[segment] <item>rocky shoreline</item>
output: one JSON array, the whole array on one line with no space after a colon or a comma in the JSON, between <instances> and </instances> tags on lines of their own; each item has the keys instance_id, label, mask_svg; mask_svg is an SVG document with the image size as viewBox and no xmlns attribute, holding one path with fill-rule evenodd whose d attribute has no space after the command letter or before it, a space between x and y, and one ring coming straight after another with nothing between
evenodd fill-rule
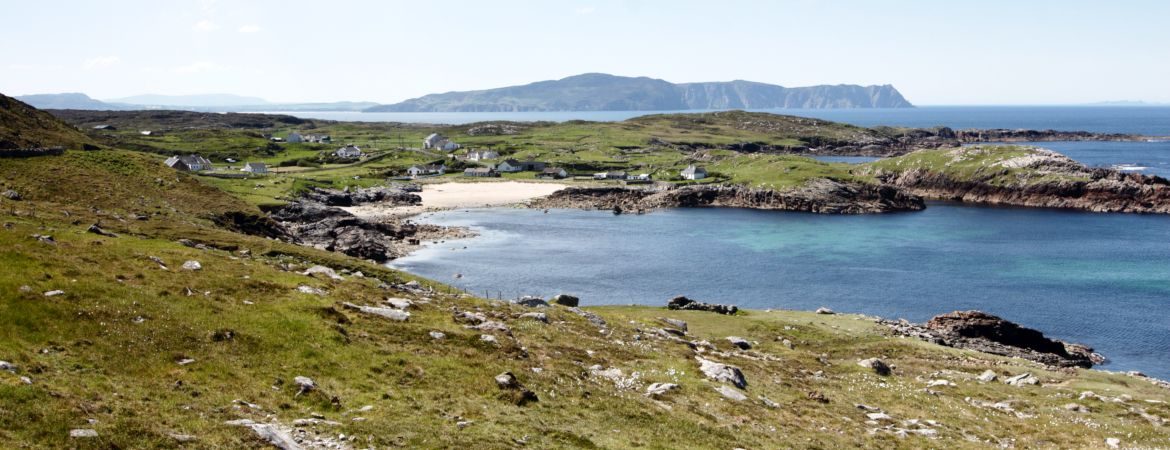
<instances>
[{"instance_id":1,"label":"rocky shoreline","mask_svg":"<svg viewBox=\"0 0 1170 450\"><path fill-rule=\"evenodd\" d=\"M429 240L435 242L475 236L469 229L417 223L409 219L386 219L375 221L363 219L344 210L340 206L354 206L368 203L381 202L397 205L417 205L422 199L416 194L418 187L414 185L397 185L390 187L377 187L353 190L343 190L314 188L304 193L302 197L270 212L271 218L279 222L298 243L382 263L404 256L416 250Z\"/></svg>"},{"instance_id":2,"label":"rocky shoreline","mask_svg":"<svg viewBox=\"0 0 1170 450\"><path fill-rule=\"evenodd\" d=\"M656 209L680 207L730 207L807 212L827 214L862 214L920 210L926 208L922 198L891 186L841 182L825 179L816 179L794 189L779 191L728 185L672 186L656 186L647 188L597 187L571 187L528 203L531 208L564 208L612 210L616 213L629 212L643 212Z\"/></svg>"},{"instance_id":3,"label":"rocky shoreline","mask_svg":"<svg viewBox=\"0 0 1170 450\"><path fill-rule=\"evenodd\" d=\"M1035 149L1034 154L997 163L986 168L969 179L959 179L945 172L912 166L890 170L876 169L871 173L879 180L921 197L980 204L1075 209L1097 212L1149 213L1170 214L1170 181L1163 178L1100 168L1089 168L1059 153ZM1027 176L1014 176L1012 169L1028 168ZM961 159L970 155L956 153L954 158ZM1002 181L1009 176L1010 182Z\"/></svg>"}]
</instances>

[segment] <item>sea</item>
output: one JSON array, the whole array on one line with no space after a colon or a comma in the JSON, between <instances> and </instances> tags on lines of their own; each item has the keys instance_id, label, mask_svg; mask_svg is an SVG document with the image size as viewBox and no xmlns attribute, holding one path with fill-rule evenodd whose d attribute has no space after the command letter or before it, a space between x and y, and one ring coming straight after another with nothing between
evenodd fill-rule
<instances>
[{"instance_id":1,"label":"sea","mask_svg":"<svg viewBox=\"0 0 1170 450\"><path fill-rule=\"evenodd\" d=\"M455 210L428 214L418 219L426 223L472 227L480 233L477 237L434 244L389 264L396 268L451 284L477 295L503 298L568 293L580 296L584 305L631 304L662 306L675 295L757 309L814 309L820 307L920 322L949 311L976 309L999 315L1059 339L1088 344L1110 359L1101 369L1140 372L1170 380L1170 216L1096 213L1063 210L993 207L931 202L925 211L875 215L846 216L725 208L668 209L641 215L619 215L599 211L498 208ZM1170 136L1170 108L1120 107L934 107L903 110L783 110L787 114L809 115L863 125L980 127L1076 130ZM1141 173L1170 177L1170 142L1046 142L1036 143L1093 166L1126 165Z\"/></svg>"}]
</instances>

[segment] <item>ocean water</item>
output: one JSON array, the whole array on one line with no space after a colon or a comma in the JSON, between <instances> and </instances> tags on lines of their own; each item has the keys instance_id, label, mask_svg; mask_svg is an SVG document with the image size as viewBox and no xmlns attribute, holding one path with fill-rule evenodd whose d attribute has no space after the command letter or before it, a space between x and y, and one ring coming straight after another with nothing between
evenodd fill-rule
<instances>
[{"instance_id":1,"label":"ocean water","mask_svg":"<svg viewBox=\"0 0 1170 450\"><path fill-rule=\"evenodd\" d=\"M882 125L916 127L948 126L954 128L1008 128L1074 130L1115 133L1130 133L1151 136L1170 136L1170 106L1118 106L925 106L914 108L884 109L770 109L754 111L818 118L869 127ZM643 115L665 113L692 113L704 111L684 111L489 112L415 113L309 112L291 112L283 113L305 118L351 121L392 122L443 124L461 124L493 120L562 122L570 120L619 121Z\"/></svg>"},{"instance_id":2,"label":"ocean water","mask_svg":"<svg viewBox=\"0 0 1170 450\"><path fill-rule=\"evenodd\" d=\"M613 215L608 212L571 210L479 209L432 213L421 219L430 223L475 227L481 236L434 245L393 263L394 267L449 283L480 295L500 296L577 294L586 305L607 304L664 305L674 294L750 308L814 309L818 307L920 321L953 310L980 309L1040 330L1053 337L1088 344L1112 359L1105 370L1140 370L1157 377L1170 378L1170 216L1102 214L1055 210L977 207L933 202L926 211L883 215L841 216L739 209L673 209L642 215Z\"/></svg>"}]
</instances>

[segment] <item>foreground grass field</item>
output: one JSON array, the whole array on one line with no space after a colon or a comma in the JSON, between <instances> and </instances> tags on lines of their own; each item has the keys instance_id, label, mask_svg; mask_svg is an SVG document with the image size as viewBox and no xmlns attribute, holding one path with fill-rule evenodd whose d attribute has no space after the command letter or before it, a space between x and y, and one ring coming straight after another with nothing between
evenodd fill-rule
<instances>
[{"instance_id":1,"label":"foreground grass field","mask_svg":"<svg viewBox=\"0 0 1170 450\"><path fill-rule=\"evenodd\" d=\"M161 168L155 157L124 151L98 151L0 162L0 189L20 192L22 200L0 199L0 359L15 367L0 373L0 440L6 448L266 448L250 428L226 424L241 418L285 428L309 445L326 442L345 448L728 448L947 447L1101 447L1112 437L1126 446L1170 447L1163 418L1170 417L1170 392L1139 378L1090 370L1051 371L1034 364L892 337L868 317L787 311L749 311L732 316L649 307L589 307L605 299L582 299L602 323L566 307L534 308L475 298L423 280L419 288L397 288L414 277L352 258L233 232L215 225L214 217L227 211L258 212L253 203L224 193L206 179ZM740 367L748 383L743 390L703 376L697 357ZM347 308L346 304L384 307L386 298L410 299L409 318L401 322ZM1014 386L975 379L987 369L1005 377L1031 372L1040 385ZM538 400L525 402L515 389L500 389L493 377L510 371ZM500 324L472 329L452 318L456 312L477 312ZM856 363L875 356L895 367L884 377ZM683 320L689 324L682 337L664 331L660 316ZM657 398L643 395L651 383L676 383L680 388ZM318 263L338 270L340 278L300 273ZM725 338L738 335L753 343L751 351L734 348ZM301 394L294 378L311 377L317 388ZM74 429L95 430L97 438L70 438ZM95 222L116 238L86 231ZM717 387L744 395L742 401L726 398ZM200 270L183 269L186 261L199 261ZM522 313L545 312L548 322Z\"/></svg>"}]
</instances>

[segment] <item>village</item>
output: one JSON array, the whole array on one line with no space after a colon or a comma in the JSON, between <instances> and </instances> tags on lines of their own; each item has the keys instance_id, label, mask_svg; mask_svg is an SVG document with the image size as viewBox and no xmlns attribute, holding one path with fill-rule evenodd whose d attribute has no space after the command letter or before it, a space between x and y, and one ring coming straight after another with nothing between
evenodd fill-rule
<instances>
[{"instance_id":1,"label":"village","mask_svg":"<svg viewBox=\"0 0 1170 450\"><path fill-rule=\"evenodd\" d=\"M443 177L468 178L496 178L598 182L609 182L621 184L647 184L657 181L650 172L636 173L624 170L592 171L575 171L552 162L506 157L496 150L466 148L453 140L438 133L431 133L422 140L420 148L400 147L396 149L366 151L357 144L349 143L330 150L321 150L311 163L303 165L303 158L294 166L273 167L264 161L238 161L230 157L218 164L199 154L193 153L171 156L164 161L165 165L176 170L219 178L243 178L307 172L360 166L368 162L395 156L397 152L411 152L435 158L430 163L412 164L402 169L386 173L386 178L396 180L420 180ZM284 136L269 136L270 145L283 145L308 143L328 146L334 141L330 135L318 133L302 133L294 131ZM671 176L672 181L691 182L707 179L709 172L702 166L690 165ZM140 131L143 136L150 136L152 131Z\"/></svg>"}]
</instances>

